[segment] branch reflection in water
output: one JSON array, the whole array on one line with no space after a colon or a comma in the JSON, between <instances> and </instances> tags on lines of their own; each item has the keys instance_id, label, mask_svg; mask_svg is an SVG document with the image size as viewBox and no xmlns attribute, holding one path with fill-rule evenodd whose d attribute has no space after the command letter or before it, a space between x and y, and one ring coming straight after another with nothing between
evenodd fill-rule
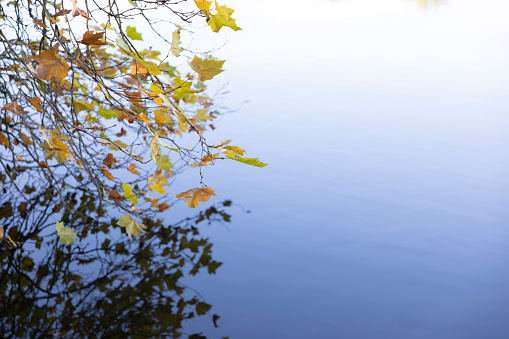
<instances>
[{"instance_id":1,"label":"branch reflection in water","mask_svg":"<svg viewBox=\"0 0 509 339\"><path fill-rule=\"evenodd\" d=\"M214 205L194 216L169 225L158 219L144 218L143 222L147 227L147 233L131 242L125 233L125 229L115 225L117 220L103 217L104 212L96 199L73 188L68 188L65 197L72 210L64 209L51 186L37 188L26 185L23 194L27 200L19 199L20 194L3 187L3 194L0 199L0 226L5 229L5 235L0 245L0 336L5 338L16 337L79 337L92 335L99 337L151 337L158 336L179 338L185 333L185 320L208 314L216 325L218 315L210 315L211 305L205 302L198 292L184 286L181 282L185 275L195 275L202 271L213 275L221 263L212 259L212 243L201 235L198 227L206 224L230 222L230 216L225 210L232 202L227 201ZM55 234L55 220L58 216L78 233L80 239L73 244L63 245ZM199 333L187 333L190 338L205 338ZM6 174L0 173L1 182L6 183ZM15 168L7 176L17 175ZM15 245L7 239L16 239Z\"/></svg>"}]
</instances>

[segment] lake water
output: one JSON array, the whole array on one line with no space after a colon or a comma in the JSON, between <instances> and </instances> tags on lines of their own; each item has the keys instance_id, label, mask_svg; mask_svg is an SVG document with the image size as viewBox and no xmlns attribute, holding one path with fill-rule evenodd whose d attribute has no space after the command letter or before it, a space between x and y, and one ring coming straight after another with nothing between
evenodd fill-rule
<instances>
[{"instance_id":1,"label":"lake water","mask_svg":"<svg viewBox=\"0 0 509 339\"><path fill-rule=\"evenodd\" d=\"M229 35L229 42L217 55L228 59L221 80L230 82L227 106L235 107L248 100L238 112L224 118L211 138L225 136L270 165L261 169L223 161L205 171L206 181L221 198L228 198L252 212L248 214L236 207L231 225L203 230L213 239L217 259L224 262L217 275L188 279L188 284L197 289L221 317L215 329L209 319L192 322L190 327L214 338L369 338L509 338L509 138L509 58L507 13L509 5L502 0L431 2L425 10L415 1L321 1L317 0L241 2L229 0L228 5L236 9L235 16L243 30ZM177 207L173 213L186 213L184 208Z\"/></svg>"}]
</instances>

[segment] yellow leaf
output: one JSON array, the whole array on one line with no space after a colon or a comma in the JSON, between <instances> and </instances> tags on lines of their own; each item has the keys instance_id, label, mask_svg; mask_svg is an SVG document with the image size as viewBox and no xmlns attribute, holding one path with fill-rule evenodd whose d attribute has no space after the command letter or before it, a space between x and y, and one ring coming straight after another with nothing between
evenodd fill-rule
<instances>
[{"instance_id":1,"label":"yellow leaf","mask_svg":"<svg viewBox=\"0 0 509 339\"><path fill-rule=\"evenodd\" d=\"M195 56L193 60L189 64L194 71L198 73L198 77L200 81L210 80L215 76L224 71L221 67L224 65L225 60L215 60L210 58L204 59L198 58L200 57Z\"/></svg>"},{"instance_id":2,"label":"yellow leaf","mask_svg":"<svg viewBox=\"0 0 509 339\"><path fill-rule=\"evenodd\" d=\"M132 191L132 187L124 182L123 184L122 182L122 187L124 191L124 197L130 200L133 204L138 204L137 197Z\"/></svg>"},{"instance_id":3,"label":"yellow leaf","mask_svg":"<svg viewBox=\"0 0 509 339\"><path fill-rule=\"evenodd\" d=\"M181 52L183 51L183 48L180 47L181 42L180 37L180 31L177 30L177 31L172 32L172 41L170 49L173 55L177 57L179 57Z\"/></svg>"},{"instance_id":4,"label":"yellow leaf","mask_svg":"<svg viewBox=\"0 0 509 339\"><path fill-rule=\"evenodd\" d=\"M45 141L39 145L44 149L44 155L45 159L51 159L55 158L60 165L68 158L68 146L60 139L67 139L59 134L59 130L57 129L50 131L49 138L45 132L42 128L38 130L40 130L44 137Z\"/></svg>"},{"instance_id":5,"label":"yellow leaf","mask_svg":"<svg viewBox=\"0 0 509 339\"><path fill-rule=\"evenodd\" d=\"M230 16L233 14L234 10L225 6L218 6L217 1L215 3L215 8L217 12L215 15L210 16L208 23L211 28L214 32L218 32L223 27L229 27L235 31L242 29L236 25L235 20Z\"/></svg>"},{"instance_id":6,"label":"yellow leaf","mask_svg":"<svg viewBox=\"0 0 509 339\"><path fill-rule=\"evenodd\" d=\"M200 0L194 0L194 1L196 5L200 10L209 11L212 1Z\"/></svg>"},{"instance_id":7,"label":"yellow leaf","mask_svg":"<svg viewBox=\"0 0 509 339\"><path fill-rule=\"evenodd\" d=\"M148 116L144 113L140 113L139 115L139 119L140 118L145 122L148 124L150 124L150 122Z\"/></svg>"},{"instance_id":8,"label":"yellow leaf","mask_svg":"<svg viewBox=\"0 0 509 339\"><path fill-rule=\"evenodd\" d=\"M117 225L121 226L122 227L126 227L126 232L128 235L131 241L132 241L132 235L136 236L137 237L140 233L141 232L145 232L146 226L142 224L140 224L133 220L128 214L123 214L119 219L117 223Z\"/></svg>"},{"instance_id":9,"label":"yellow leaf","mask_svg":"<svg viewBox=\"0 0 509 339\"><path fill-rule=\"evenodd\" d=\"M168 193L162 186L158 184L155 184L149 187L151 191L155 191L159 193L164 194Z\"/></svg>"},{"instance_id":10,"label":"yellow leaf","mask_svg":"<svg viewBox=\"0 0 509 339\"><path fill-rule=\"evenodd\" d=\"M173 122L173 120L169 114L170 113L165 112L161 110L156 110L155 112L154 110L155 118L155 122L158 124L164 124L168 123Z\"/></svg>"},{"instance_id":11,"label":"yellow leaf","mask_svg":"<svg viewBox=\"0 0 509 339\"><path fill-rule=\"evenodd\" d=\"M182 199L186 204L190 208L194 208L199 205L199 201L205 202L209 200L212 195L216 196L215 191L208 187L204 187L202 188L196 188L177 194L176 197Z\"/></svg>"}]
</instances>

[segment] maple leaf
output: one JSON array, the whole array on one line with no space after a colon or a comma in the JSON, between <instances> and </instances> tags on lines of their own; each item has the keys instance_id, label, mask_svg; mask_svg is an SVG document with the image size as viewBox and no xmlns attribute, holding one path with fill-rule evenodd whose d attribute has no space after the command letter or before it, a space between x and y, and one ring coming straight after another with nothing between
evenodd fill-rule
<instances>
[{"instance_id":1,"label":"maple leaf","mask_svg":"<svg viewBox=\"0 0 509 339\"><path fill-rule=\"evenodd\" d=\"M169 156L167 155L163 155L161 156L155 156L154 159L158 168L162 170L167 170L173 167L173 165L169 160Z\"/></svg>"},{"instance_id":2,"label":"maple leaf","mask_svg":"<svg viewBox=\"0 0 509 339\"><path fill-rule=\"evenodd\" d=\"M86 31L83 36L82 40L78 40L77 42L87 45L107 45L108 43L102 40L104 37L105 32L99 32L97 33L93 31Z\"/></svg>"},{"instance_id":3,"label":"maple leaf","mask_svg":"<svg viewBox=\"0 0 509 339\"><path fill-rule=\"evenodd\" d=\"M215 8L217 12L215 15L211 15L207 23L208 23L212 30L212 31L217 33L223 27L228 27L236 31L242 29L235 24L236 19L231 18L232 13L233 15L234 10L225 6L219 6L215 0Z\"/></svg>"},{"instance_id":4,"label":"maple leaf","mask_svg":"<svg viewBox=\"0 0 509 339\"><path fill-rule=\"evenodd\" d=\"M103 160L103 164L107 166L107 167L111 169L113 165L117 162L119 161L115 159L111 153L108 153L106 157Z\"/></svg>"},{"instance_id":5,"label":"maple leaf","mask_svg":"<svg viewBox=\"0 0 509 339\"><path fill-rule=\"evenodd\" d=\"M181 42L180 37L180 31L178 30L173 32L172 33L172 41L170 49L173 55L177 57L179 57L181 52L183 51L183 48L180 47Z\"/></svg>"},{"instance_id":6,"label":"maple leaf","mask_svg":"<svg viewBox=\"0 0 509 339\"><path fill-rule=\"evenodd\" d=\"M215 191L208 187L204 187L202 188L194 188L180 193L176 195L176 198L179 198L183 200L189 208L194 208L199 205L199 201L205 202L209 200L212 195L216 196Z\"/></svg>"},{"instance_id":7,"label":"maple leaf","mask_svg":"<svg viewBox=\"0 0 509 339\"><path fill-rule=\"evenodd\" d=\"M18 104L16 99L15 101L4 105L2 108L2 110L8 110L18 115L23 112L23 107Z\"/></svg>"},{"instance_id":8,"label":"maple leaf","mask_svg":"<svg viewBox=\"0 0 509 339\"><path fill-rule=\"evenodd\" d=\"M117 223L117 225L121 226L126 228L126 232L128 235L131 241L132 241L132 235L137 236L135 237L139 236L140 232L145 232L146 226L142 224L140 224L133 220L128 214L123 214L119 219Z\"/></svg>"},{"instance_id":9,"label":"maple leaf","mask_svg":"<svg viewBox=\"0 0 509 339\"><path fill-rule=\"evenodd\" d=\"M200 81L210 80L215 76L224 71L221 67L224 64L225 60L215 60L210 58L204 59L198 58L200 57L195 56L193 60L189 64L194 71L198 73L198 77Z\"/></svg>"},{"instance_id":10,"label":"maple leaf","mask_svg":"<svg viewBox=\"0 0 509 339\"><path fill-rule=\"evenodd\" d=\"M57 222L55 228L60 238L60 241L64 244L68 244L73 243L75 242L74 237L77 234L70 228L65 228L63 222Z\"/></svg>"},{"instance_id":11,"label":"maple leaf","mask_svg":"<svg viewBox=\"0 0 509 339\"><path fill-rule=\"evenodd\" d=\"M33 59L39 63L37 70L37 76L41 79L49 81L53 78L58 82L62 82L67 75L69 67L66 63L59 59L53 50L44 50Z\"/></svg>"},{"instance_id":12,"label":"maple leaf","mask_svg":"<svg viewBox=\"0 0 509 339\"><path fill-rule=\"evenodd\" d=\"M51 159L55 158L60 165L68 158L68 147L60 138L66 138L59 134L59 130L57 129L50 131L49 138L46 133L42 128L40 130L46 140L40 144L40 147L44 149L44 155L45 159Z\"/></svg>"}]
</instances>

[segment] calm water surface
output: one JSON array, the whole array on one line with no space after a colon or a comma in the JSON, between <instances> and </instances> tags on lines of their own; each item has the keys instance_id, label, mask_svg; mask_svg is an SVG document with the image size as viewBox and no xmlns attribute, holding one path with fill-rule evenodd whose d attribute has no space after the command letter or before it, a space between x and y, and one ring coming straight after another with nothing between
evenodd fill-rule
<instances>
[{"instance_id":1,"label":"calm water surface","mask_svg":"<svg viewBox=\"0 0 509 339\"><path fill-rule=\"evenodd\" d=\"M223 52L229 59L225 79L231 82L230 106L249 99L239 112L222 120L217 133L232 136L235 145L245 146L252 155L271 164L263 169L221 162L206 172L207 182L221 197L230 198L253 212L245 215L239 207L229 228L215 227L206 231L215 243L217 258L225 263L216 276L188 280L214 307L221 316L217 330L204 320L192 325L214 338L226 335L235 338L509 338L509 176L509 97L509 49L505 43L509 30L505 16L509 8L503 1L449 1L422 11L415 2L395 1L328 2L310 1L245 3L230 1L244 30L232 38Z\"/></svg>"}]
</instances>

